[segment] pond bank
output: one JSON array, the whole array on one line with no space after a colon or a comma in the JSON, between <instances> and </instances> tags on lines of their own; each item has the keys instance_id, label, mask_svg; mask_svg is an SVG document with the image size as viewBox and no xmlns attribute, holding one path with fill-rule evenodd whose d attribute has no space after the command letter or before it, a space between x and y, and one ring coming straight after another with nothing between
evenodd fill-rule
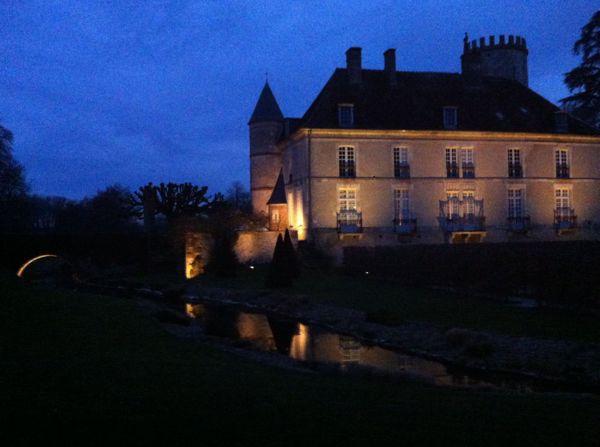
<instances>
[{"instance_id":1,"label":"pond bank","mask_svg":"<svg viewBox=\"0 0 600 447\"><path fill-rule=\"evenodd\" d=\"M366 313L358 310L319 303L308 296L281 291L254 291L194 285L187 288L185 292L177 291L163 292L146 288L118 287L107 287L97 285L85 288L96 292L150 298L158 307L152 306L154 310L166 305L181 318L183 324L163 324L170 332L182 337L191 337L190 330L185 322L184 303L202 302L235 307L241 310L296 320L305 324L318 326L332 332L349 335L366 344L371 344L476 373L501 375L540 383L551 388L600 394L600 345L584 344L565 340L510 336L487 331L477 331L456 327L444 327L420 322L402 321L394 325L385 325L370 321ZM300 363L284 358L274 359L272 355L240 348L235 343L223 344L210 337L201 337L204 341L218 345L241 355L284 367L305 369Z\"/></svg>"},{"instance_id":2,"label":"pond bank","mask_svg":"<svg viewBox=\"0 0 600 447\"><path fill-rule=\"evenodd\" d=\"M507 374L525 378L532 378L554 384L600 391L600 345L587 345L570 341L509 336L486 331L476 331L455 327L442 327L425 323L405 321L393 326L369 321L365 312L315 302L308 297L279 291L256 292L195 286L190 288L182 299L187 302L197 300L237 306L243 309L297 320L307 324L317 325L334 332L350 335L361 341L469 370Z\"/></svg>"}]
</instances>

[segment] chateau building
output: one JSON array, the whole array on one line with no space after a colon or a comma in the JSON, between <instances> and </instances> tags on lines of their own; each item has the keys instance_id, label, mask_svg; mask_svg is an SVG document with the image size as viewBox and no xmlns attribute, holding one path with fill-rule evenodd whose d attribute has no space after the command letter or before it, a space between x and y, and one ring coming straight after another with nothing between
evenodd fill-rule
<instances>
[{"instance_id":1,"label":"chateau building","mask_svg":"<svg viewBox=\"0 0 600 447\"><path fill-rule=\"evenodd\" d=\"M385 51L383 70L363 69L360 48L350 48L346 53L347 67L337 68L302 118L285 118L268 84L264 87L249 122L252 202L254 211L268 213L271 230L280 231L285 228L297 231L299 240L310 239L323 248L335 250L345 245L384 245L404 243L458 243L574 239L600 239L600 131L572 117L528 88L527 47L523 37L502 36L470 41L465 36L461 73L404 72L396 69L395 49Z\"/></svg>"}]
</instances>

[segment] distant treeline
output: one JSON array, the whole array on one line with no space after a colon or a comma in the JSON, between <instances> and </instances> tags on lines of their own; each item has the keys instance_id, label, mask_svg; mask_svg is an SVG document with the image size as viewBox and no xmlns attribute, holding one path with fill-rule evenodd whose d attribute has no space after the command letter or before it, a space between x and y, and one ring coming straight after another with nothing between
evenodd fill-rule
<instances>
[{"instance_id":1,"label":"distant treeline","mask_svg":"<svg viewBox=\"0 0 600 447\"><path fill-rule=\"evenodd\" d=\"M8 234L0 235L0 266L9 270L16 270L24 262L33 257L43 254L54 254L82 261L89 260L96 264L107 266L112 264L127 265L137 265L143 267L147 257L147 246L148 242L146 236L142 231L132 233L98 234L91 235L79 234Z\"/></svg>"}]
</instances>

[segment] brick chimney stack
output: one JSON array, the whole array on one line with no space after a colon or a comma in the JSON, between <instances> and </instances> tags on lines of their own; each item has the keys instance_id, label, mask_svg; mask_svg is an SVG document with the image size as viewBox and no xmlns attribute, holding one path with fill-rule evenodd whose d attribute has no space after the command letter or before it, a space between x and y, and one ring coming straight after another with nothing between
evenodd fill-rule
<instances>
[{"instance_id":1,"label":"brick chimney stack","mask_svg":"<svg viewBox=\"0 0 600 447\"><path fill-rule=\"evenodd\" d=\"M384 70L386 79L388 86L393 88L397 86L396 63L396 58L395 49L390 48L384 52Z\"/></svg>"},{"instance_id":2,"label":"brick chimney stack","mask_svg":"<svg viewBox=\"0 0 600 447\"><path fill-rule=\"evenodd\" d=\"M361 48L357 47L351 47L346 52L347 69L348 77L348 82L351 84L362 84L362 67Z\"/></svg>"}]
</instances>

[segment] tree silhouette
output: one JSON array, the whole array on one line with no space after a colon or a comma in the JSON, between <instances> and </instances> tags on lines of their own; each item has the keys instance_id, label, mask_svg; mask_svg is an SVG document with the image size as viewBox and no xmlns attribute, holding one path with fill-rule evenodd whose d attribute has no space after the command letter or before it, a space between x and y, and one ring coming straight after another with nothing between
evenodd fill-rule
<instances>
[{"instance_id":1,"label":"tree silhouette","mask_svg":"<svg viewBox=\"0 0 600 447\"><path fill-rule=\"evenodd\" d=\"M578 55L582 54L582 64L565 74L565 83L572 94L560 101L564 107L574 115L594 126L600 127L600 10L595 12L590 21L581 29L581 37L574 43L573 52Z\"/></svg>"},{"instance_id":2,"label":"tree silhouette","mask_svg":"<svg viewBox=\"0 0 600 447\"><path fill-rule=\"evenodd\" d=\"M11 131L1 126L0 127L0 200L5 201L24 197L27 193L29 188L26 182L23 167L14 159L12 151L13 135Z\"/></svg>"},{"instance_id":3,"label":"tree silhouette","mask_svg":"<svg viewBox=\"0 0 600 447\"><path fill-rule=\"evenodd\" d=\"M180 216L193 217L198 215L205 211L209 204L209 200L206 196L208 189L207 185L201 187L187 183L180 184L172 183L162 183L157 186L150 183L138 189L138 190L131 195L131 203L133 212L139 217L143 217L143 209L145 204L149 197L154 201L154 214L163 214L168 222Z\"/></svg>"}]
</instances>

